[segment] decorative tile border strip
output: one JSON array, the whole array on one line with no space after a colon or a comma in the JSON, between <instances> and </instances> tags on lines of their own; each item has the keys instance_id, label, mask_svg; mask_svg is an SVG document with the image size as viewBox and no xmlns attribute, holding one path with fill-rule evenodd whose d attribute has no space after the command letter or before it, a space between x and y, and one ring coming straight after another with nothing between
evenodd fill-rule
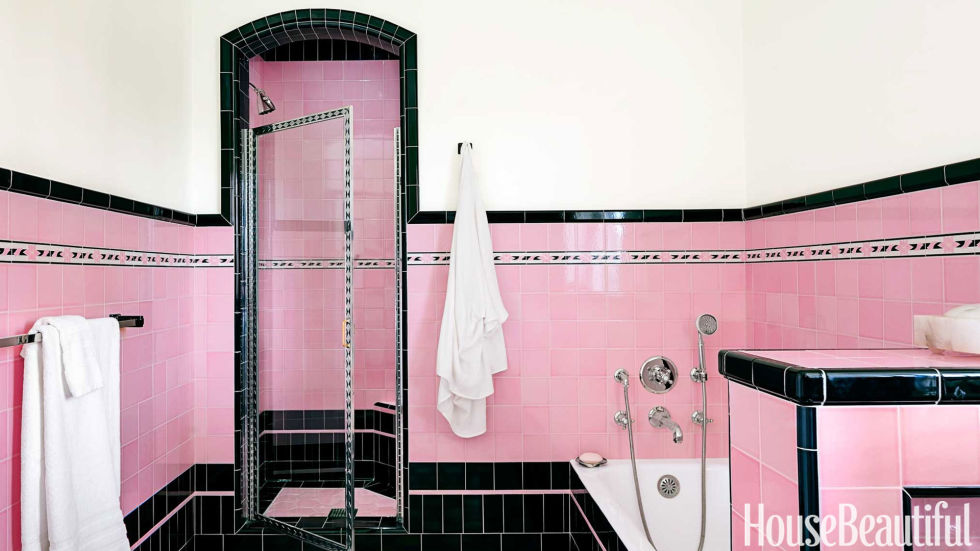
<instances>
[{"instance_id":1,"label":"decorative tile border strip","mask_svg":"<svg viewBox=\"0 0 980 551\"><path fill-rule=\"evenodd\" d=\"M980 232L965 233L811 245L740 250L580 251L557 251L499 252L494 254L494 262L498 265L540 265L641 264L726 264L788 262L905 257L980 255ZM450 257L448 252L414 252L407 255L407 265L448 265Z\"/></svg>"},{"instance_id":2,"label":"decorative tile border strip","mask_svg":"<svg viewBox=\"0 0 980 551\"><path fill-rule=\"evenodd\" d=\"M205 255L168 253L149 251L138 251L112 248L82 247L45 243L6 241L0 240L0 263L117 266L146 267L233 267L233 255Z\"/></svg>"},{"instance_id":3,"label":"decorative tile border strip","mask_svg":"<svg viewBox=\"0 0 980 551\"><path fill-rule=\"evenodd\" d=\"M325 258L323 259L274 259L258 260L258 269L343 269L344 265L344 258ZM397 267L397 262L393 259L354 259L354 269L393 269Z\"/></svg>"}]
</instances>

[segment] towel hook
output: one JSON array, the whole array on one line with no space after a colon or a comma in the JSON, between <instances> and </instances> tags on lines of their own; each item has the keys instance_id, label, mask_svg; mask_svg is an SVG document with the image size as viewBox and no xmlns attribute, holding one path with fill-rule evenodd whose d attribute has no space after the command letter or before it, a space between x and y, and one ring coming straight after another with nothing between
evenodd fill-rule
<instances>
[{"instance_id":1,"label":"towel hook","mask_svg":"<svg viewBox=\"0 0 980 551\"><path fill-rule=\"evenodd\" d=\"M461 154L462 147L464 144L464 142L460 142L457 146L457 154ZM472 142L468 142L469 145L472 149L473 147L473 146Z\"/></svg>"}]
</instances>

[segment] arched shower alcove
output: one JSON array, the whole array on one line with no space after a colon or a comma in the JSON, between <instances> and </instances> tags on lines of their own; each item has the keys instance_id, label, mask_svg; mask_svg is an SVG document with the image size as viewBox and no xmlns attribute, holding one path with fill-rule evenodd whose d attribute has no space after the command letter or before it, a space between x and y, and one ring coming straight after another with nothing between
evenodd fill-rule
<instances>
[{"instance_id":1,"label":"arched shower alcove","mask_svg":"<svg viewBox=\"0 0 980 551\"><path fill-rule=\"evenodd\" d=\"M271 528L327 549L350 548L353 530L399 528L407 516L407 427L403 415L407 394L405 368L407 363L404 248L405 226L418 209L418 135L416 34L397 25L364 13L328 9L302 9L282 12L250 21L220 38L221 216L235 227L236 302L235 443L236 533ZM261 408L259 325L259 269L273 265L259 263L258 185L256 145L259 138L284 130L307 128L333 120L344 123L338 136L346 136L344 233L347 244L346 265L325 258L277 262L275 267L311 270L343 267L347 275L345 302L350 313L352 267L378 268L377 258L362 266L351 260L352 218L350 203L352 154L351 148L353 113L345 107L259 127L250 118L250 66L257 61L286 61L397 60L399 99L394 155L394 253L386 267L393 270L395 284L391 308L395 321L393 414L381 402L370 408L352 407L353 351L347 353L345 378L339 384L347 397L339 418L335 411L269 410ZM268 475L275 469L263 469L262 462L278 452L266 450L260 435L285 438L305 428L316 434L318 450L323 450L323 435L343 436L343 463L335 462L320 471L343 469L344 504L322 518L278 518L266 514L270 499L266 482L281 475ZM364 461L355 460L355 449L381 449L383 444L366 442L357 433L375 431L384 424L394 437L392 449L384 449L394 457L393 495L395 515L367 524L362 517L355 517L354 470L361 471ZM332 337L343 331L345 347L354 334L346 322L334 330L333 320L325 320L324 331ZM285 486L327 484L320 475L313 480L285 481ZM293 454L309 453L309 435L305 447L293 447ZM308 456L301 466L310 471Z\"/></svg>"}]
</instances>

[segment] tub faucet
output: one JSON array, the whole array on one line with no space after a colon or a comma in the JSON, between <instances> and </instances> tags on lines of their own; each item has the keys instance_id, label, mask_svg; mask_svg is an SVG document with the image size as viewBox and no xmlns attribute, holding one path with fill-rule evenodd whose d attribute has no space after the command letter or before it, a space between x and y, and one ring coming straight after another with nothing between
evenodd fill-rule
<instances>
[{"instance_id":1,"label":"tub faucet","mask_svg":"<svg viewBox=\"0 0 980 551\"><path fill-rule=\"evenodd\" d=\"M672 420L671 416L668 410L661 406L657 406L649 411L648 419L651 425L656 428L665 428L673 432L673 441L678 444L683 441L683 434L679 424Z\"/></svg>"}]
</instances>

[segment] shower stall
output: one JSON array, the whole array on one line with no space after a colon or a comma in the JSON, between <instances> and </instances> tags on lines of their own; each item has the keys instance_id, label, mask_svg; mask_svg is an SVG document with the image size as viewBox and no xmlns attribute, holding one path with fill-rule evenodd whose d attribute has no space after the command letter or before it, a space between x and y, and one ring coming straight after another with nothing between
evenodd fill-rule
<instances>
[{"instance_id":1,"label":"shower stall","mask_svg":"<svg viewBox=\"0 0 980 551\"><path fill-rule=\"evenodd\" d=\"M251 69L266 114L275 99L273 123L255 125L242 133L243 192L239 198L239 248L241 284L242 385L242 470L241 474L242 516L326 549L349 549L354 531L399 527L402 523L403 455L401 358L402 324L400 301L403 276L398 162L399 140L398 117L385 117L386 110L367 105L386 93L384 83L388 61L257 63ZM328 105L330 101L293 101L329 86L342 90L333 101L347 101L352 89L360 93L348 104L310 114L310 108Z\"/></svg>"}]
</instances>

